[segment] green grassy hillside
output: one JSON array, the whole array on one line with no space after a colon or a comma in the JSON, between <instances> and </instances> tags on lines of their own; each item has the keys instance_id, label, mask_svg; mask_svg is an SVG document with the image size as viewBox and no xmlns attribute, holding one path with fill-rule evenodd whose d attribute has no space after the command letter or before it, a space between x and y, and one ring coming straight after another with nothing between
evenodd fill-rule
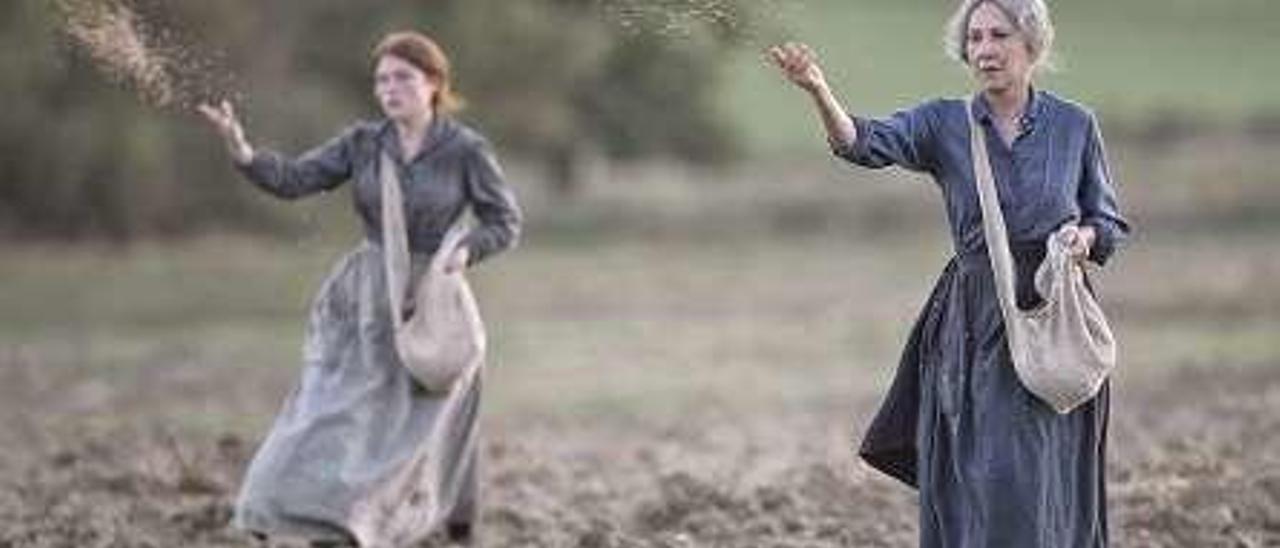
<instances>
[{"instance_id":1,"label":"green grassy hillside","mask_svg":"<svg viewBox=\"0 0 1280 548\"><path fill-rule=\"evenodd\" d=\"M1280 114L1280 78L1275 69L1280 51L1280 3L1266 0L1222 0L1210 3L1191 0L1076 0L1051 3L1058 32L1059 71L1042 78L1044 86L1088 104L1105 115L1109 124L1146 123L1174 113L1200 123L1238 124L1254 116ZM964 70L944 57L940 33L953 3L930 0L823 0L783 3L770 19L782 29L777 35L759 39L759 46L780 36L809 43L821 54L829 78L851 109L877 114L929 97L962 93L969 84ZM732 68L724 107L737 119L750 147L757 152L796 150L815 146L817 127L803 96L762 63L757 51L745 51Z\"/></svg>"}]
</instances>

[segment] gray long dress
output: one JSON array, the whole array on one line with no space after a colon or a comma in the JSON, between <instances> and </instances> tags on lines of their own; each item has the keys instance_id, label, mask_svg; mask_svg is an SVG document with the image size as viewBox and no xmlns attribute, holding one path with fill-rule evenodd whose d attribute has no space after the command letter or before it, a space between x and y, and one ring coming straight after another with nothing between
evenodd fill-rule
<instances>
[{"instance_id":1,"label":"gray long dress","mask_svg":"<svg viewBox=\"0 0 1280 548\"><path fill-rule=\"evenodd\" d=\"M956 254L943 272L912 331L890 391L863 439L860 453L871 465L919 489L921 547L926 548L1104 548L1108 542L1104 473L1108 389L1067 415L1059 415L1021 386L1010 359L983 236L980 209L970 155L970 136L964 100L936 100L879 120L855 118L858 141L836 153L856 164L875 168L894 165L931 174L944 194ZM1045 238L1062 223L1073 220L1096 228L1098 236L1090 259L1104 264L1130 230L1118 210L1096 121L1086 109L1048 93L1033 91L1017 136L1010 147L997 135L986 100L975 100L975 112L985 136L1016 265L1018 301L1024 309L1038 300L1030 280L1043 255Z\"/></svg>"},{"instance_id":2,"label":"gray long dress","mask_svg":"<svg viewBox=\"0 0 1280 548\"><path fill-rule=\"evenodd\" d=\"M464 239L473 264L515 244L522 220L512 192L505 183L488 144L478 134L449 118L438 115L428 130L425 149L405 163L393 127L389 121L356 124L323 145L294 160L265 150L239 171L254 184L279 197L292 199L335 188L350 179L355 208L362 220L366 239L334 267L312 304L303 353L303 373L250 464L235 509L234 525L254 532L322 540L353 540L366 547L402 546L426 536L443 522L469 525L476 519L476 437L481 375L457 386L447 397L433 396L421 389L400 362L394 349L381 246L381 198L377 166L383 150L396 159L406 204L405 218L416 276L454 222L469 209L479 223Z\"/></svg>"}]
</instances>

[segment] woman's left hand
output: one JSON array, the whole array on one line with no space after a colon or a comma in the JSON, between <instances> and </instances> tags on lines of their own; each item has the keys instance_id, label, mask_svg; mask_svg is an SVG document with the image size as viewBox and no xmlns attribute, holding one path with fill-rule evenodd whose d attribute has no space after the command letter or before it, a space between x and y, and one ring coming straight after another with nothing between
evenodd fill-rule
<instances>
[{"instance_id":1,"label":"woman's left hand","mask_svg":"<svg viewBox=\"0 0 1280 548\"><path fill-rule=\"evenodd\" d=\"M1070 233L1072 235L1068 242L1068 250L1072 257L1078 261L1084 261L1089 257L1090 251L1096 239L1096 231L1094 227L1089 225L1079 225L1075 230Z\"/></svg>"},{"instance_id":2,"label":"woman's left hand","mask_svg":"<svg viewBox=\"0 0 1280 548\"><path fill-rule=\"evenodd\" d=\"M465 270L470 256L468 247L460 246L454 250L445 263L445 274L453 274Z\"/></svg>"}]
</instances>

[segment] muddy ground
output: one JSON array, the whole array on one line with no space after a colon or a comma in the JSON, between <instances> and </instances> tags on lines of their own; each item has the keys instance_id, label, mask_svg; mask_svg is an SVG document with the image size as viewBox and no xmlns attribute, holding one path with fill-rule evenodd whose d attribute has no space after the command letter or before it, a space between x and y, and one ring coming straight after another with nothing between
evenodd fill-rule
<instances>
[{"instance_id":1,"label":"muddy ground","mask_svg":"<svg viewBox=\"0 0 1280 548\"><path fill-rule=\"evenodd\" d=\"M915 517L912 493L853 460L851 436L875 405L872 398L847 408L815 408L745 423L726 413L709 412L697 419L657 425L638 420L504 418L487 423L483 546L539 547L720 546L805 547L841 546L912 547ZM1159 379L1118 385L1109 473L1112 533L1116 547L1280 547L1280 367L1184 369ZM94 433L51 433L42 429L41 406L64 405L6 391L6 446L0 458L0 547L213 547L254 545L246 536L228 527L235 487L255 442L232 434L192 437L153 427L121 426ZM24 366L10 363L9 382ZM71 385L68 394L84 393Z\"/></svg>"}]
</instances>

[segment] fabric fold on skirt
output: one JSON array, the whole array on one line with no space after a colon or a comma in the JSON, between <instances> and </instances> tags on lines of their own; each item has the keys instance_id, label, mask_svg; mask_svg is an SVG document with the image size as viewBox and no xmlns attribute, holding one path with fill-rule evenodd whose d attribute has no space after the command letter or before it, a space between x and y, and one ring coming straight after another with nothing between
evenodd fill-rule
<instances>
[{"instance_id":1,"label":"fabric fold on skirt","mask_svg":"<svg viewBox=\"0 0 1280 548\"><path fill-rule=\"evenodd\" d=\"M1095 399L1066 415L1059 415L1022 386L1010 361L988 256L982 248L953 257L940 276L912 329L889 391L862 439L858 454L871 466L919 490L922 548L999 546L1094 548L1107 546L1104 468L1109 392L1106 386ZM1019 300L1022 307L1035 304L1031 279L1044 253L1034 245L1015 247Z\"/></svg>"},{"instance_id":2,"label":"fabric fold on skirt","mask_svg":"<svg viewBox=\"0 0 1280 548\"><path fill-rule=\"evenodd\" d=\"M295 536L313 540L354 540L364 547L399 546L422 539L445 521L470 523L474 518L479 403L483 369L458 383L448 395L431 395L421 388L401 364L394 348L381 248L367 241L345 256L332 271L312 303L304 346L302 374L250 464L236 504L234 524L243 529L271 535ZM415 259L415 277L427 262Z\"/></svg>"}]
</instances>

